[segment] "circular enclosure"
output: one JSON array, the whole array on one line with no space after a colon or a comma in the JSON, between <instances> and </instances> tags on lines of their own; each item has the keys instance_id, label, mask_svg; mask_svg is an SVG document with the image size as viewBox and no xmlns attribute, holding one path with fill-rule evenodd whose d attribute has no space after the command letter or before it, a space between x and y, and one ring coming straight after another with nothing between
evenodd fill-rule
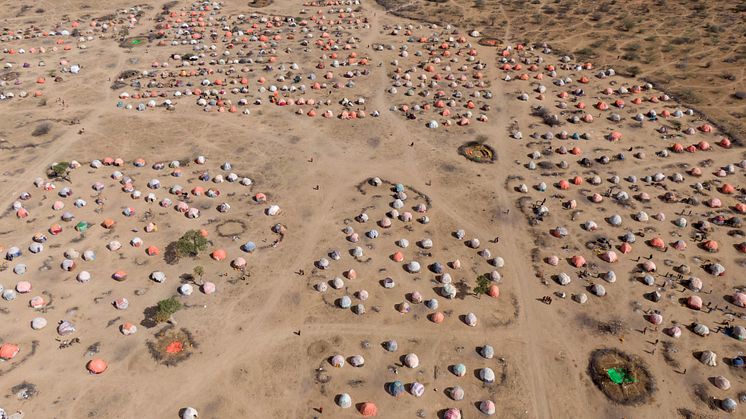
<instances>
[{"instance_id":1,"label":"circular enclosure","mask_svg":"<svg viewBox=\"0 0 746 419\"><path fill-rule=\"evenodd\" d=\"M614 349L606 348L596 350L591 353L588 370L590 376L595 385L611 400L617 403L625 405L636 405L646 403L655 391L655 380L643 360L636 356Z\"/></svg>"},{"instance_id":2,"label":"circular enclosure","mask_svg":"<svg viewBox=\"0 0 746 419\"><path fill-rule=\"evenodd\" d=\"M486 144L477 142L470 142L460 146L457 152L471 161L479 163L493 163L496 159L497 156L495 150L490 146Z\"/></svg>"}]
</instances>

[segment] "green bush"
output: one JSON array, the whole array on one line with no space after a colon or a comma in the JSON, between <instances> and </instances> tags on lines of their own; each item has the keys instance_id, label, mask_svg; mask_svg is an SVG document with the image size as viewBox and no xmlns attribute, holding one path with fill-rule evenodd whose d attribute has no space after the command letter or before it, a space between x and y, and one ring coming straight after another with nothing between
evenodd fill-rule
<instances>
[{"instance_id":1,"label":"green bush","mask_svg":"<svg viewBox=\"0 0 746 419\"><path fill-rule=\"evenodd\" d=\"M201 236L199 232L195 230L189 230L176 242L176 253L178 257L191 256L197 256L202 251L206 250L209 243L207 239Z\"/></svg>"},{"instance_id":2,"label":"green bush","mask_svg":"<svg viewBox=\"0 0 746 419\"><path fill-rule=\"evenodd\" d=\"M70 166L70 162L61 162L53 165L51 168L54 174L59 177L64 176L66 175L68 170Z\"/></svg>"},{"instance_id":3,"label":"green bush","mask_svg":"<svg viewBox=\"0 0 746 419\"><path fill-rule=\"evenodd\" d=\"M483 294L487 294L488 291L491 284L491 280L487 274L483 274L477 278L477 285L473 290L475 295L479 296Z\"/></svg>"},{"instance_id":4,"label":"green bush","mask_svg":"<svg viewBox=\"0 0 746 419\"><path fill-rule=\"evenodd\" d=\"M157 310L155 314L154 320L159 323L168 321L171 317L174 314L182 308L181 303L173 296L169 298L162 300L157 303Z\"/></svg>"}]
</instances>

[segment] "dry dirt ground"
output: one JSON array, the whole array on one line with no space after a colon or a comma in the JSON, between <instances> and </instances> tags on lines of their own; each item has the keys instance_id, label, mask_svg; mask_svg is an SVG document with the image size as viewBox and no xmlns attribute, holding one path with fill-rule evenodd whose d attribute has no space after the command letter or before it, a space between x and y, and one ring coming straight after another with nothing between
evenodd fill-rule
<instances>
[{"instance_id":1,"label":"dry dirt ground","mask_svg":"<svg viewBox=\"0 0 746 419\"><path fill-rule=\"evenodd\" d=\"M464 17L475 13L469 6L443 20L464 26L431 26L388 13L376 3L316 5L285 1L221 4L179 1L137 5L121 1L91 4L76 1L3 4L3 123L0 128L1 247L19 247L23 256L4 261L0 284L11 291L22 281L31 282L32 290L0 301L0 342L20 347L14 358L0 362L0 408L32 418L128 417L176 418L187 405L199 410L199 417L358 418L357 403L375 402L381 418L442 417L455 408L466 418L480 417L479 402L493 400L497 417L582 418L724 417L723 399L739 402L733 417L743 414L746 373L732 364L745 346L727 326L746 326L746 309L733 304L744 284L744 232L736 219L745 213L745 154L739 141L716 127L736 122L744 107L724 93L743 81L737 28L721 23L724 30L706 38L686 33L714 55L710 71L689 61L697 86L676 79L684 72L656 42L680 48L668 30L639 19L624 32L606 23L607 36L625 46L653 26L658 39L641 54L656 60L646 77L661 71L703 101L693 105L713 116L711 120L641 79L621 75L629 63L600 78L607 50L596 59L562 61L560 54L520 41L543 39L560 50L582 48L594 40L567 43L567 32L599 39L583 25L603 25L588 13L563 32L534 4L542 22L517 22L511 5L502 6L493 30L500 46L481 46ZM610 402L594 384L588 372L591 352L613 347L643 360L656 390L636 406ZM148 308L173 295L186 306L173 317L194 341L185 360L168 367L153 358L148 345L166 325L146 322ZM207 252L169 265L163 250L189 229L206 229L210 242ZM456 152L467 141L480 141L496 150L494 163L474 163ZM388 383L424 384L423 396L388 394ZM334 368L329 361L335 355L363 355L365 366ZM491 274L500 296L475 295L479 275ZM67 179L48 179L50 164L77 160ZM198 265L206 271L189 296L178 292ZM734 83L720 78L723 58L735 55ZM89 375L85 365L95 357L108 362L107 371ZM71 30L78 21L80 34L35 37L40 31ZM59 336L56 325L64 319L76 325L74 334ZM700 351L717 352L717 366L700 363ZM36 233L46 235L43 252L29 251ZM712 334L701 338L689 328L695 322L709 326ZM334 402L341 392L352 396L352 408L343 409ZM402 356L416 352L420 366L403 367ZM127 321L139 327L137 333L125 337L118 328ZM695 310L684 304L691 295L703 299L704 309ZM492 368L497 378L490 384L480 380L482 368ZM253 180L249 186L226 180L230 172ZM123 165L90 166L107 157L123 159ZM84 261L68 250L96 252L95 261ZM636 240L624 255L622 235L629 231ZM189 218L173 207L198 208L200 217ZM37 316L47 319L47 327L36 331L29 326ZM203 280L216 284L216 293L206 294L198 285ZM743 11L721 12L742 26ZM221 191L214 199L193 189L197 187ZM381 344L396 339L399 350L388 353ZM451 373L457 362L467 366L463 378ZM728 390L713 385L721 375L731 381ZM83 235L73 228L80 220L92 224ZM450 389L462 387L464 400L452 400ZM715 262L727 269L721 277L710 274ZM659 250L646 243L660 237L667 247ZM479 354L485 344L495 348L491 359ZM18 394L23 383L34 384L36 392ZM76 261L72 272L60 268L65 258ZM118 269L128 272L125 282L111 279ZM648 258L657 265L654 272L641 272ZM149 279L155 271L166 273L165 283ZM226 250L225 261L209 257L217 249ZM129 301L124 311L111 304L122 297ZM718 252L706 251L707 240L718 241ZM250 240L259 248L249 254L241 246ZM243 270L231 267L238 257L248 262ZM92 276L85 284L76 279L83 269ZM409 261L420 262L420 272L406 270ZM147 256L145 247L159 247L161 255ZM605 297L591 293L597 284L605 286ZM111 230L100 226L107 217L117 222ZM35 295L44 299L41 308L29 306ZM439 305L428 309L415 293ZM236 64L219 60L238 56L247 59ZM584 256L586 264L571 265L573 256ZM704 282L700 290L690 285L692 276ZM271 205L279 205L279 214L267 215ZM619 261L601 259L613 250ZM680 326L680 338L666 334ZM59 219L68 210L75 221ZM350 296L352 308L339 307ZM649 322L660 312L662 324ZM172 193L179 184L187 195Z\"/></svg>"}]
</instances>

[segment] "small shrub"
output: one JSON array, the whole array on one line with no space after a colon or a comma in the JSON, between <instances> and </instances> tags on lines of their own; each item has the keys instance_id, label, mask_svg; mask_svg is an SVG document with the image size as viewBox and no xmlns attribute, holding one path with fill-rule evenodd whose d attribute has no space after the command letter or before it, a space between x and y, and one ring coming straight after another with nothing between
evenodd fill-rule
<instances>
[{"instance_id":1,"label":"small shrub","mask_svg":"<svg viewBox=\"0 0 746 419\"><path fill-rule=\"evenodd\" d=\"M636 23L633 19L629 18L625 18L622 22L620 29L627 32L633 30L636 24Z\"/></svg>"},{"instance_id":2,"label":"small shrub","mask_svg":"<svg viewBox=\"0 0 746 419\"><path fill-rule=\"evenodd\" d=\"M487 293L491 284L491 280L487 274L483 274L477 278L477 286L473 290L474 294L478 296L482 295Z\"/></svg>"},{"instance_id":3,"label":"small shrub","mask_svg":"<svg viewBox=\"0 0 746 419\"><path fill-rule=\"evenodd\" d=\"M630 66L625 69L624 73L630 77L634 77L641 73L641 70L639 66Z\"/></svg>"},{"instance_id":4,"label":"small shrub","mask_svg":"<svg viewBox=\"0 0 746 419\"><path fill-rule=\"evenodd\" d=\"M162 300L157 303L157 310L155 314L154 320L159 323L165 322L169 320L172 316L174 314L182 308L181 303L174 297L170 297L170 298Z\"/></svg>"},{"instance_id":5,"label":"small shrub","mask_svg":"<svg viewBox=\"0 0 746 419\"><path fill-rule=\"evenodd\" d=\"M624 53L621 57L623 59L627 61L635 61L639 60L640 57L638 53L633 51L629 51Z\"/></svg>"}]
</instances>

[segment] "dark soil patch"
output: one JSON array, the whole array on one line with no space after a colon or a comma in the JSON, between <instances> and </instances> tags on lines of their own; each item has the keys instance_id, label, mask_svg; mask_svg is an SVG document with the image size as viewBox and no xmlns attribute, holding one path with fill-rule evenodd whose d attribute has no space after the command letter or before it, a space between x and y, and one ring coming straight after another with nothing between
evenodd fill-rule
<instances>
[{"instance_id":1,"label":"dark soil patch","mask_svg":"<svg viewBox=\"0 0 746 419\"><path fill-rule=\"evenodd\" d=\"M122 48L132 48L145 45L149 42L149 38L146 36L137 36L133 37L128 37L121 41L119 45Z\"/></svg>"},{"instance_id":2,"label":"dark soil patch","mask_svg":"<svg viewBox=\"0 0 746 419\"><path fill-rule=\"evenodd\" d=\"M489 37L486 37L479 39L478 44L483 46L492 47L496 47L500 46L500 41L496 38Z\"/></svg>"},{"instance_id":3,"label":"dark soil patch","mask_svg":"<svg viewBox=\"0 0 746 419\"><path fill-rule=\"evenodd\" d=\"M468 142L458 148L458 153L471 161L479 163L492 163L497 160L497 155L494 149L489 145L478 142Z\"/></svg>"},{"instance_id":4,"label":"dark soil patch","mask_svg":"<svg viewBox=\"0 0 746 419\"><path fill-rule=\"evenodd\" d=\"M248 6L255 8L261 8L266 7L272 4L273 4L273 0L252 0L248 2Z\"/></svg>"},{"instance_id":5,"label":"dark soil patch","mask_svg":"<svg viewBox=\"0 0 746 419\"><path fill-rule=\"evenodd\" d=\"M163 365L170 366L174 366L188 359L192 354L194 349L198 346L194 340L192 335L186 328L176 329L171 325L165 327L155 334L155 340L146 343L150 353L154 360Z\"/></svg>"},{"instance_id":6,"label":"dark soil patch","mask_svg":"<svg viewBox=\"0 0 746 419\"><path fill-rule=\"evenodd\" d=\"M32 131L31 136L34 137L39 137L48 134L51 130L53 125L49 122L43 122L36 126L36 128Z\"/></svg>"},{"instance_id":7,"label":"dark soil patch","mask_svg":"<svg viewBox=\"0 0 746 419\"><path fill-rule=\"evenodd\" d=\"M9 81L13 81L19 78L20 74L19 72L11 71L7 71L0 73L0 80L8 82Z\"/></svg>"},{"instance_id":8,"label":"dark soil patch","mask_svg":"<svg viewBox=\"0 0 746 419\"><path fill-rule=\"evenodd\" d=\"M37 386L31 383L25 381L20 384L16 385L11 388L11 393L16 396L20 400L27 400L33 397L38 394L38 390Z\"/></svg>"}]
</instances>

